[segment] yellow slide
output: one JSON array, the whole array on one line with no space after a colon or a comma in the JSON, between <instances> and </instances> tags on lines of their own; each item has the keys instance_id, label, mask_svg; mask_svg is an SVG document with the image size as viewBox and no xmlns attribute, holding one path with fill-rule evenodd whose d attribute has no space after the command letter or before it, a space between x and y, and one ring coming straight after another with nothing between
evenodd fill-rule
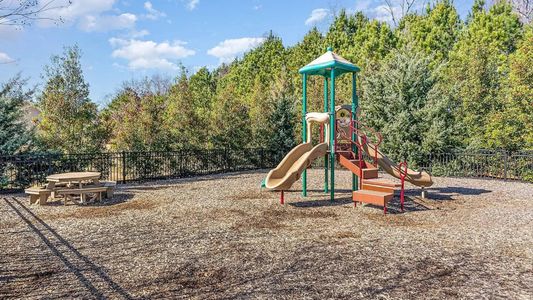
<instances>
[{"instance_id":1,"label":"yellow slide","mask_svg":"<svg viewBox=\"0 0 533 300\"><path fill-rule=\"evenodd\" d=\"M328 151L328 143L323 143L314 146L310 143L302 143L291 150L279 164L276 168L270 171L267 176L265 182L265 188L273 190L286 190L290 188L294 182L298 180L305 169L306 169L311 165L313 161L319 157L323 157Z\"/></svg>"},{"instance_id":2,"label":"yellow slide","mask_svg":"<svg viewBox=\"0 0 533 300\"><path fill-rule=\"evenodd\" d=\"M432 186L433 182L430 174L424 171L415 171L407 168L407 174L405 180L417 186L423 187L427 187ZM400 179L399 166L378 150L377 153L377 161L379 165L385 171L389 174L399 179ZM376 153L374 145L364 144L363 149L370 157L374 158ZM361 140L359 136L359 143Z\"/></svg>"},{"instance_id":3,"label":"yellow slide","mask_svg":"<svg viewBox=\"0 0 533 300\"><path fill-rule=\"evenodd\" d=\"M307 132L306 142L299 145L292 149L279 164L277 167L269 172L265 180L265 186L267 189L283 191L289 189L295 181L299 179L301 175L307 168L311 166L312 162L319 157L322 157L326 155L329 147L327 143L321 143L313 146L311 142L311 123L325 124L326 140L327 142L329 140L328 127L329 116L328 113L322 113L312 112L306 114Z\"/></svg>"}]
</instances>

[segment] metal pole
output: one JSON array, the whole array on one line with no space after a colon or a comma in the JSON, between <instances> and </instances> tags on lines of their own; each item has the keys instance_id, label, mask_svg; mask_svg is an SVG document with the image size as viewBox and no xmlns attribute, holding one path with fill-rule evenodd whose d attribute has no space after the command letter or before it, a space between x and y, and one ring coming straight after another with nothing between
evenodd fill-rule
<instances>
[{"instance_id":1,"label":"metal pole","mask_svg":"<svg viewBox=\"0 0 533 300\"><path fill-rule=\"evenodd\" d=\"M307 130L306 122L305 118L307 111L307 74L303 73L303 84L302 111L302 142L304 143L306 142ZM302 176L302 196L306 197L307 195L307 173L305 169Z\"/></svg>"},{"instance_id":2,"label":"metal pole","mask_svg":"<svg viewBox=\"0 0 533 300\"><path fill-rule=\"evenodd\" d=\"M325 166L324 171L324 192L327 193L328 191L328 156L327 153L324 157L324 162ZM328 81L327 77L324 77L324 112L328 112ZM325 132L322 133L325 135ZM326 141L324 142L328 142L330 141Z\"/></svg>"},{"instance_id":3,"label":"metal pole","mask_svg":"<svg viewBox=\"0 0 533 300\"><path fill-rule=\"evenodd\" d=\"M352 108L351 106L352 114L351 119L357 121L357 116L356 114L358 106L358 99L356 91L356 73L352 73ZM359 186L358 182L359 178L353 173L352 174L352 191L354 191L358 190L358 186ZM356 156L358 151L357 147L353 144L352 145L352 152L354 152ZM357 139L356 133L353 129L352 132L352 137L351 137L353 141ZM353 122L351 125L356 126L357 123Z\"/></svg>"},{"instance_id":4,"label":"metal pole","mask_svg":"<svg viewBox=\"0 0 533 300\"><path fill-rule=\"evenodd\" d=\"M330 142L330 169L331 167L330 174L330 200L333 201L334 199L334 192L335 186L334 182L335 158L336 145L335 144L335 69L332 67L330 75L331 79L330 98L330 105L329 109L330 117L330 136L329 134Z\"/></svg>"}]
</instances>

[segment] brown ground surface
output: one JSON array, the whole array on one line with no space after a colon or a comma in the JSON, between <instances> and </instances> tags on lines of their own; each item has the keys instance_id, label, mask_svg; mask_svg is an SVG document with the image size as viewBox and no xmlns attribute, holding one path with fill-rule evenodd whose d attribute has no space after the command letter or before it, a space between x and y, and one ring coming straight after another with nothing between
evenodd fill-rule
<instances>
[{"instance_id":1,"label":"brown ground surface","mask_svg":"<svg viewBox=\"0 0 533 300\"><path fill-rule=\"evenodd\" d=\"M431 200L413 201L419 190L409 186L406 212L400 214L396 198L388 215L384 216L381 209L369 206L354 208L350 200L350 174L344 171L337 171L337 200L332 204L321 190L322 170L310 170L310 196L302 199L297 182L292 192L286 193L286 206L278 205L278 193L260 192L259 185L266 172L248 172L124 186L120 186L112 203L91 206L63 205L29 206L25 195L0 195L0 298L48 299L53 298L297 298L447 299L452 298L533 299L533 184L475 179L438 178L429 192Z\"/></svg>"}]
</instances>

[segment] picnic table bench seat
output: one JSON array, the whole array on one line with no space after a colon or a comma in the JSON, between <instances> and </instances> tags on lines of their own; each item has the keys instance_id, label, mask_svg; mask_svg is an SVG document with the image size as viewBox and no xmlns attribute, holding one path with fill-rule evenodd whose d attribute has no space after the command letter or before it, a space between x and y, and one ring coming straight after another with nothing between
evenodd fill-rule
<instances>
[{"instance_id":1,"label":"picnic table bench seat","mask_svg":"<svg viewBox=\"0 0 533 300\"><path fill-rule=\"evenodd\" d=\"M55 191L56 194L65 196L64 198L64 202L65 206L69 195L70 196L75 195L79 195L83 203L86 194L96 194L98 201L102 201L102 193L106 193L107 196L108 187L104 186L105 185L101 185L99 186L87 186L80 189L81 188L69 188L59 189Z\"/></svg>"},{"instance_id":2,"label":"picnic table bench seat","mask_svg":"<svg viewBox=\"0 0 533 300\"><path fill-rule=\"evenodd\" d=\"M35 203L39 200L39 204L43 205L44 204L45 204L48 198L53 192L54 191L45 187L36 186L25 189L25 193L30 195L30 204L34 204Z\"/></svg>"}]
</instances>

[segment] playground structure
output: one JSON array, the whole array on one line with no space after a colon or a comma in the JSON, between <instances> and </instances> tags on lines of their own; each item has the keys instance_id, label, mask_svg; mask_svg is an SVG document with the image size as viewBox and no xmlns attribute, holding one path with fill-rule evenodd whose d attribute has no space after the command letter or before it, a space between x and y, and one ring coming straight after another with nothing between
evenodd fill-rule
<instances>
[{"instance_id":1,"label":"playground structure","mask_svg":"<svg viewBox=\"0 0 533 300\"><path fill-rule=\"evenodd\" d=\"M430 174L409 169L406 162L396 164L380 151L379 146L383 140L382 135L378 132L362 124L358 119L359 104L356 89L357 72L361 70L350 62L333 52L329 46L327 52L299 70L303 77L302 114L302 143L289 152L276 168L269 172L264 182L265 187L271 190L280 191L280 202L284 205L284 191L290 188L296 180L302 179L302 196L307 196L307 170L318 157L324 157L324 193L330 193L331 202L335 197L335 162L352 172L352 198L355 205L359 202L383 206L385 215L387 211L387 203L393 198L395 190L400 190L400 201L402 211L404 202L404 185L406 181L422 188L422 197L426 197L424 188L433 184ZM324 76L324 113L307 112L307 84L308 76ZM343 74L351 74L352 80L352 105L335 106L335 80ZM321 125L320 144L312 146L311 131L312 123L317 123ZM401 181L399 182L379 178L378 167Z\"/></svg>"}]
</instances>

